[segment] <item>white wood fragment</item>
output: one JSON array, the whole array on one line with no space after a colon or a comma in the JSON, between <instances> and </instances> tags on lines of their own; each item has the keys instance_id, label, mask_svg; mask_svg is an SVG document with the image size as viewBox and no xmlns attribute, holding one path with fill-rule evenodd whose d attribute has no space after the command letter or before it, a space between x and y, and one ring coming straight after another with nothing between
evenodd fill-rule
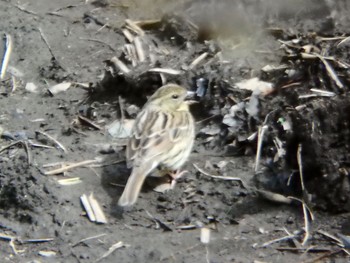
<instances>
[{"instance_id":1,"label":"white wood fragment","mask_svg":"<svg viewBox=\"0 0 350 263\"><path fill-rule=\"evenodd\" d=\"M208 52L205 52L199 56L194 60L193 61L189 66L189 68L190 70L194 68L204 60L206 59L209 54Z\"/></svg>"},{"instance_id":2,"label":"white wood fragment","mask_svg":"<svg viewBox=\"0 0 350 263\"><path fill-rule=\"evenodd\" d=\"M82 182L80 178L81 177L73 177L75 178L61 179L57 181L60 185L66 186L69 185L73 185L78 184Z\"/></svg>"},{"instance_id":3,"label":"white wood fragment","mask_svg":"<svg viewBox=\"0 0 350 263\"><path fill-rule=\"evenodd\" d=\"M53 94L58 94L58 93L66 91L69 87L70 88L72 83L68 82L64 82L53 86L49 88L49 91Z\"/></svg>"},{"instance_id":4,"label":"white wood fragment","mask_svg":"<svg viewBox=\"0 0 350 263\"><path fill-rule=\"evenodd\" d=\"M48 251L42 250L38 252L39 255L45 257L52 257L56 255L58 253L54 251Z\"/></svg>"},{"instance_id":5,"label":"white wood fragment","mask_svg":"<svg viewBox=\"0 0 350 263\"><path fill-rule=\"evenodd\" d=\"M3 57L1 71L0 75L0 79L3 80L5 76L8 66L9 63L12 50L12 38L9 34L5 33L4 36L6 40L6 49Z\"/></svg>"},{"instance_id":6,"label":"white wood fragment","mask_svg":"<svg viewBox=\"0 0 350 263\"><path fill-rule=\"evenodd\" d=\"M111 254L116 250L125 246L123 242L121 241L113 245L109 248L107 252L106 252L98 259L95 261L97 262L107 257Z\"/></svg>"},{"instance_id":7,"label":"white wood fragment","mask_svg":"<svg viewBox=\"0 0 350 263\"><path fill-rule=\"evenodd\" d=\"M163 73L171 75L179 75L183 72L182 71L169 68L151 68L153 69L149 69L148 72Z\"/></svg>"},{"instance_id":8,"label":"white wood fragment","mask_svg":"<svg viewBox=\"0 0 350 263\"><path fill-rule=\"evenodd\" d=\"M208 244L210 241L210 232L211 232L209 228L204 227L202 228L201 229L201 234L200 239L201 243L206 244Z\"/></svg>"},{"instance_id":9,"label":"white wood fragment","mask_svg":"<svg viewBox=\"0 0 350 263\"><path fill-rule=\"evenodd\" d=\"M89 202L95 217L96 223L106 224L108 222L101 207L98 202L93 195L93 193L92 192L88 198Z\"/></svg>"},{"instance_id":10,"label":"white wood fragment","mask_svg":"<svg viewBox=\"0 0 350 263\"><path fill-rule=\"evenodd\" d=\"M84 193L80 198L80 199L85 210L87 214L90 221L94 222L96 221L96 217L95 217L94 213L87 196Z\"/></svg>"},{"instance_id":11,"label":"white wood fragment","mask_svg":"<svg viewBox=\"0 0 350 263\"><path fill-rule=\"evenodd\" d=\"M129 74L130 73L130 69L120 60L116 57L113 57L113 58L109 60L121 71L125 74Z\"/></svg>"},{"instance_id":12,"label":"white wood fragment","mask_svg":"<svg viewBox=\"0 0 350 263\"><path fill-rule=\"evenodd\" d=\"M135 37L134 42L135 47L137 54L138 60L141 62L145 61L145 55L141 39L139 38L141 37Z\"/></svg>"},{"instance_id":13,"label":"white wood fragment","mask_svg":"<svg viewBox=\"0 0 350 263\"><path fill-rule=\"evenodd\" d=\"M38 92L38 88L34 83L28 82L27 84L26 82L25 89L25 90L29 92L36 93Z\"/></svg>"}]
</instances>

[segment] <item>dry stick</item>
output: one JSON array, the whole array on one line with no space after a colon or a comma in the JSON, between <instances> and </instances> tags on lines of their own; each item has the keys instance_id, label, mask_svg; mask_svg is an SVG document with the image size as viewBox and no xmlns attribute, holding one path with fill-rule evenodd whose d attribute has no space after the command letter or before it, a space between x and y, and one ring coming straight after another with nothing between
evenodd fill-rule
<instances>
[{"instance_id":1,"label":"dry stick","mask_svg":"<svg viewBox=\"0 0 350 263\"><path fill-rule=\"evenodd\" d=\"M85 166L91 164L97 163L100 161L96 160L86 160L81 162L69 165L68 165L64 167L49 171L44 172L45 175L51 175L60 174L65 172L74 168Z\"/></svg>"},{"instance_id":2,"label":"dry stick","mask_svg":"<svg viewBox=\"0 0 350 263\"><path fill-rule=\"evenodd\" d=\"M18 144L20 144L24 147L27 154L27 160L29 165L31 162L31 156L28 145L23 141L17 141L13 143L11 143L11 144L4 147L0 149L0 153Z\"/></svg>"},{"instance_id":3,"label":"dry stick","mask_svg":"<svg viewBox=\"0 0 350 263\"><path fill-rule=\"evenodd\" d=\"M308 261L303 261L303 263L310 263L325 262L320 260L336 255L342 251L344 250L340 249L339 250L333 251L330 252L322 255L313 259L307 260Z\"/></svg>"},{"instance_id":4,"label":"dry stick","mask_svg":"<svg viewBox=\"0 0 350 263\"><path fill-rule=\"evenodd\" d=\"M260 126L258 132L257 152L256 154L255 167L254 171L257 172L259 168L259 164L261 156L262 144L264 135L266 130L267 130L268 126L266 125L262 126Z\"/></svg>"},{"instance_id":5,"label":"dry stick","mask_svg":"<svg viewBox=\"0 0 350 263\"><path fill-rule=\"evenodd\" d=\"M56 144L59 148L63 150L64 153L67 153L68 152L66 148L57 140L53 138L53 137L46 133L42 131L37 130L34 132L41 134L45 136Z\"/></svg>"},{"instance_id":6,"label":"dry stick","mask_svg":"<svg viewBox=\"0 0 350 263\"><path fill-rule=\"evenodd\" d=\"M12 87L11 92L12 93L16 91L17 87L17 82L15 76L11 76Z\"/></svg>"},{"instance_id":7,"label":"dry stick","mask_svg":"<svg viewBox=\"0 0 350 263\"><path fill-rule=\"evenodd\" d=\"M128 246L129 245L125 245L121 240L120 242L116 243L109 248L107 252L103 254L100 258L99 258L94 262L98 262L103 259L107 257L111 254L116 250L120 248Z\"/></svg>"},{"instance_id":8,"label":"dry stick","mask_svg":"<svg viewBox=\"0 0 350 263\"><path fill-rule=\"evenodd\" d=\"M45 36L41 28L39 26L38 29L40 33L41 37L48 48L51 55L54 59L55 60L56 60L59 65L63 70L67 71L57 59L51 47L48 42L48 41Z\"/></svg>"},{"instance_id":9,"label":"dry stick","mask_svg":"<svg viewBox=\"0 0 350 263\"><path fill-rule=\"evenodd\" d=\"M344 38L337 44L337 48L338 48L345 43L349 41L350 41L350 36Z\"/></svg>"},{"instance_id":10,"label":"dry stick","mask_svg":"<svg viewBox=\"0 0 350 263\"><path fill-rule=\"evenodd\" d=\"M98 238L102 237L103 236L108 235L104 233L102 234L101 234L94 236L89 237L82 239L79 241L73 244L72 247L74 247L81 243L83 243L83 242Z\"/></svg>"},{"instance_id":11,"label":"dry stick","mask_svg":"<svg viewBox=\"0 0 350 263\"><path fill-rule=\"evenodd\" d=\"M114 57L111 59L110 60L114 65L117 68L125 74L128 75L130 73L130 69L120 60L116 57Z\"/></svg>"},{"instance_id":12,"label":"dry stick","mask_svg":"<svg viewBox=\"0 0 350 263\"><path fill-rule=\"evenodd\" d=\"M198 171L207 176L212 178L225 180L232 181L241 181L243 183L242 179L237 177L220 176L210 174L199 167L197 164L193 163L193 165Z\"/></svg>"},{"instance_id":13,"label":"dry stick","mask_svg":"<svg viewBox=\"0 0 350 263\"><path fill-rule=\"evenodd\" d=\"M321 230L319 230L316 232L336 242L338 246L340 246L342 248L344 247L343 242L338 238L333 235L330 234L325 231Z\"/></svg>"},{"instance_id":14,"label":"dry stick","mask_svg":"<svg viewBox=\"0 0 350 263\"><path fill-rule=\"evenodd\" d=\"M162 73L172 75L178 75L182 74L182 71L174 69L168 68L151 68L153 69L149 69L148 72Z\"/></svg>"},{"instance_id":15,"label":"dry stick","mask_svg":"<svg viewBox=\"0 0 350 263\"><path fill-rule=\"evenodd\" d=\"M27 141L24 141L22 142L27 155L27 159L29 165L30 164L32 163L32 157L31 152L29 148L28 143Z\"/></svg>"},{"instance_id":16,"label":"dry stick","mask_svg":"<svg viewBox=\"0 0 350 263\"><path fill-rule=\"evenodd\" d=\"M83 116L79 115L78 116L78 120L79 118L81 122L82 121L86 123L92 127L98 130L102 130L102 127L95 123L89 119Z\"/></svg>"},{"instance_id":17,"label":"dry stick","mask_svg":"<svg viewBox=\"0 0 350 263\"><path fill-rule=\"evenodd\" d=\"M1 71L0 75L0 79L3 80L5 76L10 59L10 57L12 50L13 46L12 42L12 38L9 34L5 33L4 36L5 39L6 37L6 51L5 51L2 63Z\"/></svg>"},{"instance_id":18,"label":"dry stick","mask_svg":"<svg viewBox=\"0 0 350 263\"><path fill-rule=\"evenodd\" d=\"M112 47L113 46L107 43L97 39L85 38L80 37L79 39L82 40L90 41L91 42L95 42L103 44L107 46L111 49L111 51L115 52L116 50Z\"/></svg>"},{"instance_id":19,"label":"dry stick","mask_svg":"<svg viewBox=\"0 0 350 263\"><path fill-rule=\"evenodd\" d=\"M299 169L299 173L301 182L301 186L303 194L302 206L303 210L304 217L305 235L302 243L303 247L307 242L310 236L310 226L308 209L305 203L304 198L306 198L306 192L304 184L303 168L302 161L302 144L299 144L298 147L297 154L297 158Z\"/></svg>"},{"instance_id":20,"label":"dry stick","mask_svg":"<svg viewBox=\"0 0 350 263\"><path fill-rule=\"evenodd\" d=\"M142 41L141 41L140 37L135 37L134 42L135 47L137 55L139 61L141 62L145 61L146 57L145 58L145 53L142 45Z\"/></svg>"},{"instance_id":21,"label":"dry stick","mask_svg":"<svg viewBox=\"0 0 350 263\"><path fill-rule=\"evenodd\" d=\"M125 22L129 28L137 34L144 37L145 33L142 28L138 26L135 22L129 19L126 19Z\"/></svg>"},{"instance_id":22,"label":"dry stick","mask_svg":"<svg viewBox=\"0 0 350 263\"><path fill-rule=\"evenodd\" d=\"M23 8L25 7L23 7L18 4L13 6L15 6L15 7L19 9L19 10L32 15L39 16L38 14L32 11L30 11Z\"/></svg>"},{"instance_id":23,"label":"dry stick","mask_svg":"<svg viewBox=\"0 0 350 263\"><path fill-rule=\"evenodd\" d=\"M278 242L285 241L297 238L298 236L299 235L294 235L290 236L288 233L288 235L280 238L278 238L264 243L260 246L264 248L269 246L273 244Z\"/></svg>"},{"instance_id":24,"label":"dry stick","mask_svg":"<svg viewBox=\"0 0 350 263\"><path fill-rule=\"evenodd\" d=\"M193 62L189 65L189 69L193 69L195 67L205 59L206 59L209 54L208 52L205 52L202 54L192 61Z\"/></svg>"},{"instance_id":25,"label":"dry stick","mask_svg":"<svg viewBox=\"0 0 350 263\"><path fill-rule=\"evenodd\" d=\"M313 55L316 55L322 62L325 66L329 75L335 82L338 87L342 89L345 87L339 79L337 75L332 67L324 57L316 53Z\"/></svg>"},{"instance_id":26,"label":"dry stick","mask_svg":"<svg viewBox=\"0 0 350 263\"><path fill-rule=\"evenodd\" d=\"M122 32L128 41L131 43L134 41L134 37L128 29L122 29Z\"/></svg>"}]
</instances>

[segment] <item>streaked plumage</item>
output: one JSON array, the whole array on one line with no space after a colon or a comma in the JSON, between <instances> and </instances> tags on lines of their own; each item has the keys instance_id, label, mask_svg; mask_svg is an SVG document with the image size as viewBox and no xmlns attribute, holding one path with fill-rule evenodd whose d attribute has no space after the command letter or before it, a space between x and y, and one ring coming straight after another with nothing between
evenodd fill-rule
<instances>
[{"instance_id":1,"label":"streaked plumage","mask_svg":"<svg viewBox=\"0 0 350 263\"><path fill-rule=\"evenodd\" d=\"M194 140L194 121L189 109L188 103L185 99L187 95L187 90L180 86L173 84L168 84L158 89L150 98L136 118L128 144L126 153L128 164L133 169L123 193L118 202L119 206L128 206L134 204L136 201L146 176L152 172L157 166L161 165L171 170L179 170L188 158L191 152Z\"/></svg>"}]
</instances>

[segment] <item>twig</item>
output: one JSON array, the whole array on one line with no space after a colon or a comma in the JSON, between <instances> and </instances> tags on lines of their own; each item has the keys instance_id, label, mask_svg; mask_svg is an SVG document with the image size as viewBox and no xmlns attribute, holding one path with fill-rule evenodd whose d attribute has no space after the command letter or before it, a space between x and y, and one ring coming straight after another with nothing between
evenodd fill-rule
<instances>
[{"instance_id":1,"label":"twig","mask_svg":"<svg viewBox=\"0 0 350 263\"><path fill-rule=\"evenodd\" d=\"M193 166L201 173L207 176L212 178L225 180L230 181L239 181L243 183L242 179L237 177L221 176L209 174L209 173L205 171L197 165L198 164L193 163Z\"/></svg>"},{"instance_id":2,"label":"twig","mask_svg":"<svg viewBox=\"0 0 350 263\"><path fill-rule=\"evenodd\" d=\"M122 32L128 41L131 43L134 41L134 37L128 29L122 29Z\"/></svg>"},{"instance_id":3,"label":"twig","mask_svg":"<svg viewBox=\"0 0 350 263\"><path fill-rule=\"evenodd\" d=\"M24 9L24 7L23 7L18 4L13 6L15 6L15 7L19 9L19 10L32 15L39 16L38 14L32 11Z\"/></svg>"},{"instance_id":4,"label":"twig","mask_svg":"<svg viewBox=\"0 0 350 263\"><path fill-rule=\"evenodd\" d=\"M190 70L194 68L205 59L206 59L209 54L208 52L205 52L202 54L192 61L192 62L189 66L189 68Z\"/></svg>"},{"instance_id":5,"label":"twig","mask_svg":"<svg viewBox=\"0 0 350 263\"><path fill-rule=\"evenodd\" d=\"M111 246L106 253L105 253L99 258L94 262L98 262L103 259L107 257L111 254L116 250L120 248L128 246L129 245L126 245L121 241Z\"/></svg>"},{"instance_id":6,"label":"twig","mask_svg":"<svg viewBox=\"0 0 350 263\"><path fill-rule=\"evenodd\" d=\"M4 37L6 40L6 50L3 57L1 70L0 79L3 80L5 76L10 59L11 54L13 46L12 42L12 38L9 34L5 33L4 36Z\"/></svg>"},{"instance_id":7,"label":"twig","mask_svg":"<svg viewBox=\"0 0 350 263\"><path fill-rule=\"evenodd\" d=\"M299 236L297 235L291 235L287 234L289 235L279 238L266 242L261 245L262 248L267 247L275 243L282 242L280 241L285 241L297 238Z\"/></svg>"},{"instance_id":8,"label":"twig","mask_svg":"<svg viewBox=\"0 0 350 263\"><path fill-rule=\"evenodd\" d=\"M319 230L316 232L336 242L338 246L342 247L343 248L344 246L342 241L338 238L333 235L330 234L325 231L321 230Z\"/></svg>"},{"instance_id":9,"label":"twig","mask_svg":"<svg viewBox=\"0 0 350 263\"><path fill-rule=\"evenodd\" d=\"M97 130L102 130L102 127L95 123L89 119L80 115L78 115L78 119L81 121L85 122L86 123Z\"/></svg>"},{"instance_id":10,"label":"twig","mask_svg":"<svg viewBox=\"0 0 350 263\"><path fill-rule=\"evenodd\" d=\"M104 233L102 234L101 234L94 236L89 237L82 239L79 241L73 244L72 247L74 247L81 243L83 243L83 242L98 238L102 237L103 236L108 235Z\"/></svg>"},{"instance_id":11,"label":"twig","mask_svg":"<svg viewBox=\"0 0 350 263\"><path fill-rule=\"evenodd\" d=\"M145 33L142 28L138 26L135 22L129 19L126 19L125 22L127 24L128 28L135 32L137 34L144 37Z\"/></svg>"},{"instance_id":12,"label":"twig","mask_svg":"<svg viewBox=\"0 0 350 263\"><path fill-rule=\"evenodd\" d=\"M297 154L297 160L299 169L300 181L303 194L302 206L303 210L304 217L305 235L302 243L303 247L307 242L310 236L310 226L309 217L308 208L305 203L305 198L307 201L307 194L304 183L303 169L302 158L302 144L300 144L298 145Z\"/></svg>"},{"instance_id":13,"label":"twig","mask_svg":"<svg viewBox=\"0 0 350 263\"><path fill-rule=\"evenodd\" d=\"M66 148L57 140L53 138L53 137L46 133L42 131L36 130L35 132L39 134L41 134L45 136L56 144L59 148L63 150L64 153L67 153L68 152Z\"/></svg>"},{"instance_id":14,"label":"twig","mask_svg":"<svg viewBox=\"0 0 350 263\"><path fill-rule=\"evenodd\" d=\"M318 57L322 62L325 66L329 75L335 82L338 87L342 89L345 87L339 79L337 75L332 67L324 57L316 53L313 54Z\"/></svg>"},{"instance_id":15,"label":"twig","mask_svg":"<svg viewBox=\"0 0 350 263\"><path fill-rule=\"evenodd\" d=\"M119 104L121 117L121 121L124 122L125 119L124 106L122 99L122 97L120 96L118 96L118 100Z\"/></svg>"},{"instance_id":16,"label":"twig","mask_svg":"<svg viewBox=\"0 0 350 263\"><path fill-rule=\"evenodd\" d=\"M51 55L56 62L57 60L58 65L64 70L67 71L57 59L56 56L55 56L53 51L41 28L39 26L38 29L40 33L42 39L46 45Z\"/></svg>"},{"instance_id":17,"label":"twig","mask_svg":"<svg viewBox=\"0 0 350 263\"><path fill-rule=\"evenodd\" d=\"M27 160L29 165L31 162L31 156L29 148L26 142L22 141L17 141L13 143L11 143L11 144L4 147L0 149L0 153L18 144L21 144L25 149L27 156Z\"/></svg>"},{"instance_id":18,"label":"twig","mask_svg":"<svg viewBox=\"0 0 350 263\"><path fill-rule=\"evenodd\" d=\"M172 75L178 75L182 74L182 71L169 68L151 68L153 69L149 69L148 72L162 73Z\"/></svg>"},{"instance_id":19,"label":"twig","mask_svg":"<svg viewBox=\"0 0 350 263\"><path fill-rule=\"evenodd\" d=\"M128 75L130 73L130 69L120 60L116 57L111 58L110 60L116 68L117 68L125 74Z\"/></svg>"},{"instance_id":20,"label":"twig","mask_svg":"<svg viewBox=\"0 0 350 263\"><path fill-rule=\"evenodd\" d=\"M63 173L74 168L80 167L96 163L99 163L99 160L84 160L86 161L79 162L74 164L68 165L64 167L56 169L49 171L44 172L45 175L54 175Z\"/></svg>"},{"instance_id":21,"label":"twig","mask_svg":"<svg viewBox=\"0 0 350 263\"><path fill-rule=\"evenodd\" d=\"M256 154L255 167L254 171L257 172L259 168L260 158L261 158L261 154L263 139L266 129L267 131L268 126L266 125L262 126L260 126L258 132L257 152Z\"/></svg>"},{"instance_id":22,"label":"twig","mask_svg":"<svg viewBox=\"0 0 350 263\"><path fill-rule=\"evenodd\" d=\"M310 263L325 262L321 260L335 255L343 251L344 250L340 249L335 251L329 251L331 252L322 255L318 257L305 261L302 262L304 263Z\"/></svg>"},{"instance_id":23,"label":"twig","mask_svg":"<svg viewBox=\"0 0 350 263\"><path fill-rule=\"evenodd\" d=\"M142 44L140 37L135 37L134 39L134 43L137 54L138 60L141 62L145 61L145 54Z\"/></svg>"},{"instance_id":24,"label":"twig","mask_svg":"<svg viewBox=\"0 0 350 263\"><path fill-rule=\"evenodd\" d=\"M112 47L113 46L109 44L97 39L83 38L81 37L78 39L83 40L94 42L100 43L105 45L109 47L111 51L115 52L116 50Z\"/></svg>"}]
</instances>

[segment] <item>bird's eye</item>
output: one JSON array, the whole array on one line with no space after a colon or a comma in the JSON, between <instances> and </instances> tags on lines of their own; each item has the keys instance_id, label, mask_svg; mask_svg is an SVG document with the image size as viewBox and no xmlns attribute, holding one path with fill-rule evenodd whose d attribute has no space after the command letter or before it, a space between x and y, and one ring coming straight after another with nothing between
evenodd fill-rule
<instances>
[{"instance_id":1,"label":"bird's eye","mask_svg":"<svg viewBox=\"0 0 350 263\"><path fill-rule=\"evenodd\" d=\"M178 99L180 97L176 94L173 94L172 97L174 99Z\"/></svg>"}]
</instances>

